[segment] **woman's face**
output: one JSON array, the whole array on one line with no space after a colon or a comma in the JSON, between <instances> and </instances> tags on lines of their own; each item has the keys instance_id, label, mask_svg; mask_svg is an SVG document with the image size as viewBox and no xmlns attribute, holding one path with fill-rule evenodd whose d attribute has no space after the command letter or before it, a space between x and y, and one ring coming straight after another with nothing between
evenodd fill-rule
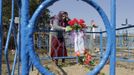
<instances>
[{"instance_id":1,"label":"woman's face","mask_svg":"<svg viewBox=\"0 0 134 75\"><path fill-rule=\"evenodd\" d=\"M69 15L64 14L63 13L62 18L63 20L69 17L67 16Z\"/></svg>"}]
</instances>

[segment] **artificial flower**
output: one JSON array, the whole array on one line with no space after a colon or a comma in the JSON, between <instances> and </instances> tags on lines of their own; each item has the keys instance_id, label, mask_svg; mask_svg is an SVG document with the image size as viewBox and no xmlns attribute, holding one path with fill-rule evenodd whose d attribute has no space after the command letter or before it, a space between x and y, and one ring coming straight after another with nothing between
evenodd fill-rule
<instances>
[{"instance_id":1,"label":"artificial flower","mask_svg":"<svg viewBox=\"0 0 134 75\"><path fill-rule=\"evenodd\" d=\"M79 22L80 25L85 23L86 22L82 19L80 19Z\"/></svg>"},{"instance_id":2,"label":"artificial flower","mask_svg":"<svg viewBox=\"0 0 134 75\"><path fill-rule=\"evenodd\" d=\"M76 53L75 51L75 56L80 56L80 52L78 50Z\"/></svg>"},{"instance_id":3,"label":"artificial flower","mask_svg":"<svg viewBox=\"0 0 134 75\"><path fill-rule=\"evenodd\" d=\"M92 58L90 54L85 54L85 59L84 64L89 64L91 60L91 58Z\"/></svg>"},{"instance_id":4,"label":"artificial flower","mask_svg":"<svg viewBox=\"0 0 134 75\"><path fill-rule=\"evenodd\" d=\"M91 23L92 27L97 28L98 27L94 21L95 20L91 20Z\"/></svg>"},{"instance_id":5,"label":"artificial flower","mask_svg":"<svg viewBox=\"0 0 134 75\"><path fill-rule=\"evenodd\" d=\"M95 24L91 25L95 28L99 27L95 25Z\"/></svg>"},{"instance_id":6,"label":"artificial flower","mask_svg":"<svg viewBox=\"0 0 134 75\"><path fill-rule=\"evenodd\" d=\"M67 23L72 27L72 30L80 30L87 27L84 23L86 22L82 19L79 20L75 18L71 20Z\"/></svg>"},{"instance_id":7,"label":"artificial flower","mask_svg":"<svg viewBox=\"0 0 134 75\"><path fill-rule=\"evenodd\" d=\"M65 32L66 31L71 31L72 29L72 27L70 26L66 26Z\"/></svg>"}]
</instances>

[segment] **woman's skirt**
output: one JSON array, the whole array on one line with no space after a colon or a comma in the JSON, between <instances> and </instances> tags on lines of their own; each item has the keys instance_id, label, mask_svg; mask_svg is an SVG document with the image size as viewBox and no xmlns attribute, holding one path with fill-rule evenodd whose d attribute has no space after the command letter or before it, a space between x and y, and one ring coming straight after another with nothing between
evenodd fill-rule
<instances>
[{"instance_id":1,"label":"woman's skirt","mask_svg":"<svg viewBox=\"0 0 134 75\"><path fill-rule=\"evenodd\" d=\"M56 37L52 36L51 47L51 57L60 57L67 56L67 51L65 45L65 41L61 41L59 40L64 40L62 39L64 38L60 39Z\"/></svg>"}]
</instances>

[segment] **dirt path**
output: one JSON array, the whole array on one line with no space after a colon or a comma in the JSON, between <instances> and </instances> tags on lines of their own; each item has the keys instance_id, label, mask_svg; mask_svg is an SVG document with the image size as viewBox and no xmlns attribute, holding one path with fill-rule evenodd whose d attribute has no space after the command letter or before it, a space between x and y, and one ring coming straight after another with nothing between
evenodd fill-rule
<instances>
[{"instance_id":1,"label":"dirt path","mask_svg":"<svg viewBox=\"0 0 134 75\"><path fill-rule=\"evenodd\" d=\"M81 65L76 64L76 65L65 67L61 68L64 70L66 74L64 75L86 75L89 70L83 66Z\"/></svg>"},{"instance_id":2,"label":"dirt path","mask_svg":"<svg viewBox=\"0 0 134 75\"><path fill-rule=\"evenodd\" d=\"M81 65L76 64L62 67L63 68L59 67L58 67L54 64L49 65L47 66L49 67L51 71L55 73L55 75L86 75L89 70L90 69L88 69ZM122 62L121 63L117 63L116 71L116 75L134 75L134 63L128 63L130 64ZM105 65L101 72L101 73L105 73L105 75L109 75L109 65L107 65L109 64ZM39 73L34 67L34 71L32 71L31 70L30 75L42 75L40 74ZM5 65L2 66L5 68L2 72L3 73L5 73L1 75L6 75L7 72L5 67L7 66ZM17 75L16 73L15 75Z\"/></svg>"},{"instance_id":3,"label":"dirt path","mask_svg":"<svg viewBox=\"0 0 134 75\"><path fill-rule=\"evenodd\" d=\"M134 69L128 68L124 66L117 66L116 69L116 75L134 75ZM110 75L109 72L109 65L105 65L105 66L102 70L101 72L105 73L105 75ZM134 66L134 65L130 65L133 66ZM129 65L128 64L128 66L129 66Z\"/></svg>"},{"instance_id":4,"label":"dirt path","mask_svg":"<svg viewBox=\"0 0 134 75\"><path fill-rule=\"evenodd\" d=\"M76 65L67 66L62 68L56 69L57 68L53 66L53 70L55 71L52 71L56 73L56 75L86 75L89 70L83 66L81 65L76 64ZM131 69L123 66L119 66L117 67L116 68L116 75L134 75L134 69ZM101 72L101 73L105 73L105 75L109 75L109 65L105 65ZM39 72L36 70L35 70L29 74L32 75L41 75L37 73ZM130 65L133 66L134 66L134 65Z\"/></svg>"},{"instance_id":5,"label":"dirt path","mask_svg":"<svg viewBox=\"0 0 134 75\"><path fill-rule=\"evenodd\" d=\"M52 69L51 70L53 69L53 72L57 75L86 75L86 74L88 71L88 69L80 65L75 64L77 65L68 66L61 68L62 67L58 67L54 66L56 67L52 66L54 67L51 66ZM31 70L30 75L40 75L37 70L34 69L34 71L32 71ZM50 67L50 66L49 65L49 67Z\"/></svg>"}]
</instances>

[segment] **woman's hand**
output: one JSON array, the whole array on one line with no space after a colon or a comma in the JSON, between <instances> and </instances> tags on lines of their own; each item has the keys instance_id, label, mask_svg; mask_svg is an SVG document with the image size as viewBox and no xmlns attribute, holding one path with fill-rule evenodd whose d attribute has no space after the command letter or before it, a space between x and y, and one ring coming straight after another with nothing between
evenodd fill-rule
<instances>
[{"instance_id":1,"label":"woman's hand","mask_svg":"<svg viewBox=\"0 0 134 75\"><path fill-rule=\"evenodd\" d=\"M64 30L66 30L66 28L64 27L61 28Z\"/></svg>"}]
</instances>

